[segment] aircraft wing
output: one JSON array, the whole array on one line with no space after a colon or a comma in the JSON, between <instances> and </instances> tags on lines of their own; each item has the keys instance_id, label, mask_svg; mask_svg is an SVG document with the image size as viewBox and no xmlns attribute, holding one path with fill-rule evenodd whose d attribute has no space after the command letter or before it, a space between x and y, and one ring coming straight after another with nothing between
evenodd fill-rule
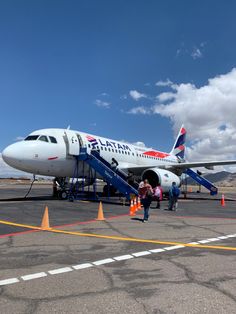
<instances>
[{"instance_id":1,"label":"aircraft wing","mask_svg":"<svg viewBox=\"0 0 236 314\"><path fill-rule=\"evenodd\" d=\"M141 175L143 171L152 168L156 168L165 169L174 172L184 170L189 168L204 167L208 169L213 169L214 166L227 165L229 165L236 164L236 160L226 160L222 161L218 161L188 162L173 163L167 164L162 165L164 164L157 165L159 164L154 165L138 166L133 166L121 167L120 169L126 172L127 171L131 171L135 173L137 175Z\"/></svg>"}]
</instances>

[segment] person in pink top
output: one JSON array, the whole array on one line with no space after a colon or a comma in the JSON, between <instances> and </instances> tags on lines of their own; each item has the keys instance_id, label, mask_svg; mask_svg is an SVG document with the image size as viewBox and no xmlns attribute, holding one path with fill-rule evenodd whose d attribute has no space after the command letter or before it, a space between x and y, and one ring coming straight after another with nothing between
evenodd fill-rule
<instances>
[{"instance_id":1,"label":"person in pink top","mask_svg":"<svg viewBox=\"0 0 236 314\"><path fill-rule=\"evenodd\" d=\"M153 190L154 192L154 198L157 202L157 204L156 208L160 209L160 201L162 201L163 197L163 190L161 186L160 185L159 183Z\"/></svg>"}]
</instances>

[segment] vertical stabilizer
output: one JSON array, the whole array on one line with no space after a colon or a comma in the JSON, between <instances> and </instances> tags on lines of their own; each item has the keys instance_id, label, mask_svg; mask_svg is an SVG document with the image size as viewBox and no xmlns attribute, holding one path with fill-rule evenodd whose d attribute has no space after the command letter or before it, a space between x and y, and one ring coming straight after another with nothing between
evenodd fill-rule
<instances>
[{"instance_id":1,"label":"vertical stabilizer","mask_svg":"<svg viewBox=\"0 0 236 314\"><path fill-rule=\"evenodd\" d=\"M183 125L182 125L179 132L174 145L170 153L172 155L176 155L174 156L181 158L179 159L184 159L185 149L185 148L186 130Z\"/></svg>"}]
</instances>

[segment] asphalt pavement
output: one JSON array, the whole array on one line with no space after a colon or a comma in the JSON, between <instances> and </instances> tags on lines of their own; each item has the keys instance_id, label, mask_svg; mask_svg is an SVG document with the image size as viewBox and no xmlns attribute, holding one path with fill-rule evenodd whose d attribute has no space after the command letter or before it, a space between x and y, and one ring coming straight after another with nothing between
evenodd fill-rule
<instances>
[{"instance_id":1,"label":"asphalt pavement","mask_svg":"<svg viewBox=\"0 0 236 314\"><path fill-rule=\"evenodd\" d=\"M18 185L0 186L0 244L1 248L0 263L0 305L1 313L182 313L234 313L236 302L236 281L235 264L236 242L236 201L226 201L225 207L221 206L220 201L196 194L192 199L180 199L177 212L166 211L168 201L163 201L160 209L156 209L153 201L148 223L142 223L142 209L133 217L129 216L129 207L121 205L122 201L118 198L103 199L103 211L106 221L96 221L99 203L87 201L60 201L51 197L51 188L47 186L34 186L28 198L24 199L28 186ZM40 226L45 206L49 208L50 231L35 230L32 226Z\"/></svg>"}]
</instances>

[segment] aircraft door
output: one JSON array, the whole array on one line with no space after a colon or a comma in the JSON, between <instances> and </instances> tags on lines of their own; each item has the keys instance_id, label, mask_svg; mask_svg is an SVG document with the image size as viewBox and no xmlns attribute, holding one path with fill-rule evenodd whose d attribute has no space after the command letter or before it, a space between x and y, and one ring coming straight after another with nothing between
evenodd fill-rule
<instances>
[{"instance_id":1,"label":"aircraft door","mask_svg":"<svg viewBox=\"0 0 236 314\"><path fill-rule=\"evenodd\" d=\"M80 151L80 141L77 135L74 131L70 130L65 130L66 140L67 138L68 150L68 154L71 155L79 155Z\"/></svg>"}]
</instances>

